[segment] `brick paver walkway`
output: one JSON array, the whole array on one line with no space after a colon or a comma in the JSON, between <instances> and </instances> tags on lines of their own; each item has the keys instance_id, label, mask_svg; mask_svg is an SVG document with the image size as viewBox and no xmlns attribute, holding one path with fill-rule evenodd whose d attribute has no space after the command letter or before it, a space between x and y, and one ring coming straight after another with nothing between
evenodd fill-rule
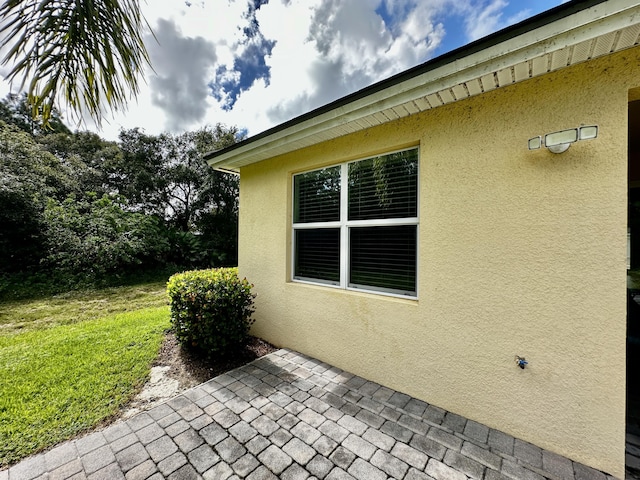
<instances>
[{"instance_id":1,"label":"brick paver walkway","mask_svg":"<svg viewBox=\"0 0 640 480\"><path fill-rule=\"evenodd\" d=\"M468 479L493 480L511 479L612 480L609 476L506 434L300 354L283 349L193 388L163 404L105 429L63 444L0 472L0 480L35 479L180 479L313 480L464 480Z\"/></svg>"}]
</instances>

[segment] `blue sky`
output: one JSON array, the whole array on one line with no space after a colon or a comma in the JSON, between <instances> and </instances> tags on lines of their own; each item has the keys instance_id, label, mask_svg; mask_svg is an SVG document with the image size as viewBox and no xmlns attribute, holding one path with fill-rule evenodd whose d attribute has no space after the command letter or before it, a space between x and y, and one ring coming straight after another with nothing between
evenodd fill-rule
<instances>
[{"instance_id":1,"label":"blue sky","mask_svg":"<svg viewBox=\"0 0 640 480\"><path fill-rule=\"evenodd\" d=\"M154 69L147 72L146 81L136 102L130 104L128 111L107 118L100 133L104 138L115 139L120 128L139 127L152 134L168 131L179 132L218 122L243 128L252 135L498 30L561 4L561 0L190 0L150 0L142 3L146 17L155 34L155 39L149 32L145 37ZM4 96L12 87L0 80L0 95Z\"/></svg>"},{"instance_id":2,"label":"blue sky","mask_svg":"<svg viewBox=\"0 0 640 480\"><path fill-rule=\"evenodd\" d=\"M534 0L524 1L510 0L502 2L477 2L480 4L484 3L487 7L484 11L484 17L459 16L453 15L445 18L444 23L447 33L435 54L439 55L445 53L498 30L548 10L566 2L558 0ZM469 36L464 23L470 24L475 27L471 29Z\"/></svg>"}]
</instances>

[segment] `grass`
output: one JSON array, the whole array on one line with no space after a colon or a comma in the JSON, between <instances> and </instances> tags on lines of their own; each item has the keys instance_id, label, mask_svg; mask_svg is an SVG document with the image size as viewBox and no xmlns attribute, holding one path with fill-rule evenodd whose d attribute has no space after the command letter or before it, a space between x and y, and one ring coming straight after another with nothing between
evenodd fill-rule
<instances>
[{"instance_id":1,"label":"grass","mask_svg":"<svg viewBox=\"0 0 640 480\"><path fill-rule=\"evenodd\" d=\"M117 313L167 305L168 301L165 291L166 285L166 281L122 287L105 288L100 290L76 291L41 299L9 301L0 304L0 335L36 329L49 328L54 326L80 322L98 318Z\"/></svg>"},{"instance_id":2,"label":"grass","mask_svg":"<svg viewBox=\"0 0 640 480\"><path fill-rule=\"evenodd\" d=\"M131 399L147 379L151 364L157 355L165 332L169 325L169 311L164 293L164 283L157 283L56 296L48 300L23 301L0 304L0 437L0 466L5 466L94 427L118 413L119 409Z\"/></svg>"}]
</instances>

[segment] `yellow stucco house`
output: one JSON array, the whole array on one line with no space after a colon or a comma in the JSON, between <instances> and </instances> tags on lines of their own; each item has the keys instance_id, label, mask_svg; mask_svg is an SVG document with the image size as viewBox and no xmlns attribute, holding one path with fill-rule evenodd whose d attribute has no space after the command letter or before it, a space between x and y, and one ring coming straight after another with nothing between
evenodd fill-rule
<instances>
[{"instance_id":1,"label":"yellow stucco house","mask_svg":"<svg viewBox=\"0 0 640 480\"><path fill-rule=\"evenodd\" d=\"M253 333L275 344L291 348L621 478L625 463L627 198L629 186L629 137L639 133L640 118L629 114L640 101L640 6L636 0L572 1L207 156L212 167L240 173L239 269L255 286L257 308ZM516 355L527 359L526 368L517 368Z\"/></svg>"}]
</instances>

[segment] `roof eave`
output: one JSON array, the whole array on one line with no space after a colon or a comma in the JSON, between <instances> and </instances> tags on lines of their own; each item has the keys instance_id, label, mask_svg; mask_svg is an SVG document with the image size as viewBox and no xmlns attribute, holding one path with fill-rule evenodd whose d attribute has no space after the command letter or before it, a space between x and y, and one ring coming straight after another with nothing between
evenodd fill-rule
<instances>
[{"instance_id":1,"label":"roof eave","mask_svg":"<svg viewBox=\"0 0 640 480\"><path fill-rule=\"evenodd\" d=\"M205 158L213 168L238 172L240 167L261 161L272 156L301 148L313 138L336 138L342 135L345 129L341 128L375 113L440 91L505 68L543 56L548 52L583 42L598 36L602 36L633 23L640 24L640 8L635 0L584 0L567 3L457 49L290 120L224 149L206 154Z\"/></svg>"}]
</instances>

